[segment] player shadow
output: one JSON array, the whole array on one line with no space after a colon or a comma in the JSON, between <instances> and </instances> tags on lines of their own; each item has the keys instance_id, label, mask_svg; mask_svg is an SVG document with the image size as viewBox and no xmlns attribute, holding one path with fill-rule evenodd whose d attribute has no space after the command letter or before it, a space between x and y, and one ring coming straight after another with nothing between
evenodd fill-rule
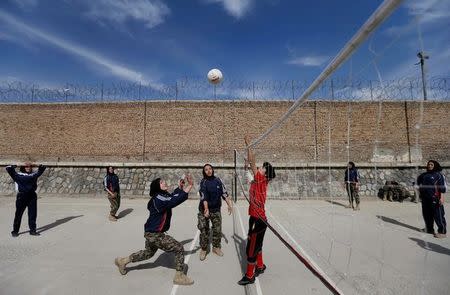
<instances>
[{"instance_id":1,"label":"player shadow","mask_svg":"<svg viewBox=\"0 0 450 295\"><path fill-rule=\"evenodd\" d=\"M234 241L236 250L241 267L242 273L245 273L246 271L247 262L246 251L246 242L248 242L236 233L234 233L232 237Z\"/></svg>"},{"instance_id":2,"label":"player shadow","mask_svg":"<svg viewBox=\"0 0 450 295\"><path fill-rule=\"evenodd\" d=\"M78 218L83 216L85 215L78 215L76 216L71 216L60 219L58 219L54 222L37 228L36 231L37 233L41 233L48 230L65 223L73 219ZM28 229L28 231L24 231L19 233L19 235L30 232L29 231Z\"/></svg>"},{"instance_id":3,"label":"player shadow","mask_svg":"<svg viewBox=\"0 0 450 295\"><path fill-rule=\"evenodd\" d=\"M242 238L238 233L237 222L239 221L234 220L233 225L233 234L232 238L234 242L235 247L239 262L240 262L241 270L243 274L246 272L247 261L246 252L246 239ZM236 218L236 213L235 215L234 213L233 218Z\"/></svg>"},{"instance_id":4,"label":"player shadow","mask_svg":"<svg viewBox=\"0 0 450 295\"><path fill-rule=\"evenodd\" d=\"M422 231L421 229L402 222L396 220L392 218L387 217L385 216L377 215L377 217L385 222L386 222L401 226L412 230L420 232Z\"/></svg>"},{"instance_id":5,"label":"player shadow","mask_svg":"<svg viewBox=\"0 0 450 295\"><path fill-rule=\"evenodd\" d=\"M134 209L132 208L129 208L122 210L117 216L118 219L122 218L131 213L131 211L132 213Z\"/></svg>"},{"instance_id":6,"label":"player shadow","mask_svg":"<svg viewBox=\"0 0 450 295\"><path fill-rule=\"evenodd\" d=\"M442 254L446 255L450 255L450 249L443 247L440 245L433 243L429 242L425 242L425 241L420 239L414 238L409 237L409 239L415 242L421 247L427 250L428 250Z\"/></svg>"},{"instance_id":7,"label":"player shadow","mask_svg":"<svg viewBox=\"0 0 450 295\"><path fill-rule=\"evenodd\" d=\"M171 269L175 269L174 254L171 252L166 252L159 249L157 250L163 252L157 257L155 261L146 263L144 263L129 267L126 268L128 272L136 270L148 269L152 269L158 267L165 267ZM194 239L188 239L180 242L180 243L184 245L192 241ZM185 269L184 272L187 273L187 269ZM194 252L192 251L187 251L190 252ZM185 254L187 253L185 250Z\"/></svg>"},{"instance_id":8,"label":"player shadow","mask_svg":"<svg viewBox=\"0 0 450 295\"><path fill-rule=\"evenodd\" d=\"M222 233L222 237L227 245L229 242L226 236Z\"/></svg>"},{"instance_id":9,"label":"player shadow","mask_svg":"<svg viewBox=\"0 0 450 295\"><path fill-rule=\"evenodd\" d=\"M330 200L325 200L325 201L335 205L341 206L345 208L347 207L346 205L339 202L334 201Z\"/></svg>"}]
</instances>

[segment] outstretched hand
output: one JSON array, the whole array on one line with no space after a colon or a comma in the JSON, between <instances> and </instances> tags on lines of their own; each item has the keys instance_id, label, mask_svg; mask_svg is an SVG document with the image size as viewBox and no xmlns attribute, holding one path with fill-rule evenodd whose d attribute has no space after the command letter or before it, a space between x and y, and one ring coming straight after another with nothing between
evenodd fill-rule
<instances>
[{"instance_id":1,"label":"outstretched hand","mask_svg":"<svg viewBox=\"0 0 450 295\"><path fill-rule=\"evenodd\" d=\"M244 141L247 147L248 146L249 146L251 139L250 141L250 137L251 136L247 135L244 137Z\"/></svg>"},{"instance_id":2,"label":"outstretched hand","mask_svg":"<svg viewBox=\"0 0 450 295\"><path fill-rule=\"evenodd\" d=\"M192 176L189 174L188 173L182 181L184 182L183 187L180 186L180 188L184 190L187 193L189 193L193 186L194 181ZM185 184L187 181L187 187ZM181 184L181 179L180 182Z\"/></svg>"}]
</instances>

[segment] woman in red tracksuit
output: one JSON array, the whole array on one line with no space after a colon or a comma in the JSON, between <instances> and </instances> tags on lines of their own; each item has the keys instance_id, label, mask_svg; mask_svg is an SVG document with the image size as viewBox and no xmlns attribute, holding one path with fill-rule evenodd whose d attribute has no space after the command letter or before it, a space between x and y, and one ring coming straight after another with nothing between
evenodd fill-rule
<instances>
[{"instance_id":1,"label":"woman in red tracksuit","mask_svg":"<svg viewBox=\"0 0 450 295\"><path fill-rule=\"evenodd\" d=\"M254 154L248 146L249 144L249 138L245 137L245 143L247 147L249 164L254 177L253 181L251 183L249 193L250 200L249 209L249 229L246 249L247 261L247 270L245 276L237 283L240 285L245 285L254 283L255 277L264 272L267 266L263 263L262 249L265 232L267 228L265 210L265 203L267 195L267 188L268 184L275 176L275 171L271 164L267 162L263 163L262 167L256 167Z\"/></svg>"}]
</instances>

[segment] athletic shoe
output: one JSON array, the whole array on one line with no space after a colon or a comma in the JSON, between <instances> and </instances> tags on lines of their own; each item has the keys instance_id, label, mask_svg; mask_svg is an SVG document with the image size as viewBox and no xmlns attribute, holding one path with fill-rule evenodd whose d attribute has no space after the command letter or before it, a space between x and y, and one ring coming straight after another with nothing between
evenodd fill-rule
<instances>
[{"instance_id":1,"label":"athletic shoe","mask_svg":"<svg viewBox=\"0 0 450 295\"><path fill-rule=\"evenodd\" d=\"M18 237L19 236L18 232L12 231L11 233L12 237Z\"/></svg>"},{"instance_id":2,"label":"athletic shoe","mask_svg":"<svg viewBox=\"0 0 450 295\"><path fill-rule=\"evenodd\" d=\"M212 252L218 256L222 257L223 255L224 257L224 254L221 249L222 248L214 247L213 248Z\"/></svg>"},{"instance_id":3,"label":"athletic shoe","mask_svg":"<svg viewBox=\"0 0 450 295\"><path fill-rule=\"evenodd\" d=\"M30 233L28 234L35 236L40 236L40 233L39 233L35 231L30 231Z\"/></svg>"},{"instance_id":4,"label":"athletic shoe","mask_svg":"<svg viewBox=\"0 0 450 295\"><path fill-rule=\"evenodd\" d=\"M436 238L446 238L446 234L439 233L435 233L434 236Z\"/></svg>"},{"instance_id":5,"label":"athletic shoe","mask_svg":"<svg viewBox=\"0 0 450 295\"><path fill-rule=\"evenodd\" d=\"M261 274L264 273L264 272L266 269L267 268L265 264L262 264L264 265L260 268L256 267L255 272L255 277L256 277Z\"/></svg>"},{"instance_id":6,"label":"athletic shoe","mask_svg":"<svg viewBox=\"0 0 450 295\"><path fill-rule=\"evenodd\" d=\"M207 251L202 249L200 251L199 257L200 261L204 261L206 259Z\"/></svg>"},{"instance_id":7,"label":"athletic shoe","mask_svg":"<svg viewBox=\"0 0 450 295\"><path fill-rule=\"evenodd\" d=\"M244 276L240 281L238 281L239 286L240 285L242 285L253 284L255 280L255 277L249 278L245 275Z\"/></svg>"}]
</instances>

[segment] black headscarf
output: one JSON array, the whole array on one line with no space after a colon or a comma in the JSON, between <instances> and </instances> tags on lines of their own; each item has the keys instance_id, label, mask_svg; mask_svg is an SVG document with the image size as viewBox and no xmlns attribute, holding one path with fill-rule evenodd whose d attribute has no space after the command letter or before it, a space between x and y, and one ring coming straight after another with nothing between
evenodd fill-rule
<instances>
[{"instance_id":1,"label":"black headscarf","mask_svg":"<svg viewBox=\"0 0 450 295\"><path fill-rule=\"evenodd\" d=\"M266 178L270 181L274 178L276 177L276 175L274 167L268 162L264 162L263 165L266 171L265 174Z\"/></svg>"},{"instance_id":2,"label":"black headscarf","mask_svg":"<svg viewBox=\"0 0 450 295\"><path fill-rule=\"evenodd\" d=\"M203 167L202 172L204 180L205 179L211 179L215 177L214 174L214 167L210 164L205 164ZM212 174L211 176L207 176L205 172L205 168L208 166L210 166L212 170Z\"/></svg>"},{"instance_id":3,"label":"black headscarf","mask_svg":"<svg viewBox=\"0 0 450 295\"><path fill-rule=\"evenodd\" d=\"M108 166L106 169L107 174L110 175L116 174L114 172L114 170L115 168L112 166ZM112 168L113 169L113 173L111 173L109 172L109 168Z\"/></svg>"},{"instance_id":4,"label":"black headscarf","mask_svg":"<svg viewBox=\"0 0 450 295\"><path fill-rule=\"evenodd\" d=\"M157 196L159 194L163 193L163 194L167 193L167 191L161 190L160 184L161 178L156 178L151 182L150 189L150 196L153 197Z\"/></svg>"},{"instance_id":5,"label":"black headscarf","mask_svg":"<svg viewBox=\"0 0 450 295\"><path fill-rule=\"evenodd\" d=\"M430 162L434 164L434 167L432 171L435 172L441 172L442 170L442 168L440 164L438 164L440 163L434 160L429 160L428 163L430 163Z\"/></svg>"},{"instance_id":6,"label":"black headscarf","mask_svg":"<svg viewBox=\"0 0 450 295\"><path fill-rule=\"evenodd\" d=\"M33 168L31 163L27 162L25 162L25 164L19 167L19 171L22 173L30 174L33 173ZM25 169L25 167L28 167L29 165L30 169L31 167L30 172L27 172Z\"/></svg>"}]
</instances>

